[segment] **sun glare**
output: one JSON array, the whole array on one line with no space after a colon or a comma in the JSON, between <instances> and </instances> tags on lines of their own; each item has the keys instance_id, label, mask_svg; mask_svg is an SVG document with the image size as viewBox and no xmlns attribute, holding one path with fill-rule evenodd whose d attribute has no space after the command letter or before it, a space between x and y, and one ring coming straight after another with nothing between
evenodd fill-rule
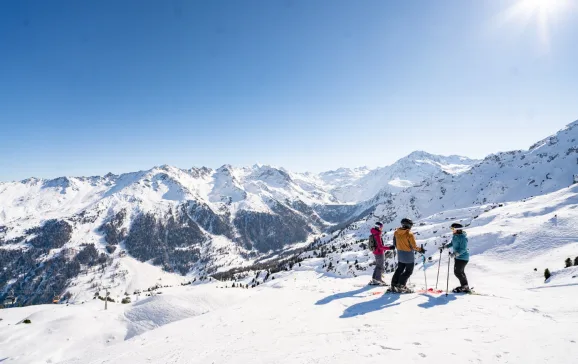
<instances>
[{"instance_id":1,"label":"sun glare","mask_svg":"<svg viewBox=\"0 0 578 364\"><path fill-rule=\"evenodd\" d=\"M534 23L541 43L545 48L549 46L551 28L559 21L560 15L567 11L572 7L571 0L519 0L507 9L501 15L501 23L515 23L519 25L528 26Z\"/></svg>"},{"instance_id":2,"label":"sun glare","mask_svg":"<svg viewBox=\"0 0 578 364\"><path fill-rule=\"evenodd\" d=\"M569 0L520 0L519 5L521 9L520 10L531 14L536 16L540 18L544 17L549 18L557 16L559 12L560 12L567 8L569 4Z\"/></svg>"},{"instance_id":3,"label":"sun glare","mask_svg":"<svg viewBox=\"0 0 578 364\"><path fill-rule=\"evenodd\" d=\"M562 6L565 0L521 0L522 5L528 8L532 9L536 9L539 11L550 11Z\"/></svg>"}]
</instances>

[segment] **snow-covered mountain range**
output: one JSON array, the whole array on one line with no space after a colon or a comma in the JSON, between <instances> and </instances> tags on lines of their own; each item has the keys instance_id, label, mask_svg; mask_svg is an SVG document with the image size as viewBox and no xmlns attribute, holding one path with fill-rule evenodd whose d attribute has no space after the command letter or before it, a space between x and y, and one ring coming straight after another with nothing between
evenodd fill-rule
<instances>
[{"instance_id":1,"label":"snow-covered mountain range","mask_svg":"<svg viewBox=\"0 0 578 364\"><path fill-rule=\"evenodd\" d=\"M575 176L578 172L578 120L559 132L534 144L527 150L519 150L494 154L490 155L467 171L456 174L437 175L394 195L383 194L368 203L375 208L374 213L387 221L394 220L403 214L417 219L445 210L499 202L516 201L535 196L547 194L569 186L575 183Z\"/></svg>"},{"instance_id":2,"label":"snow-covered mountain range","mask_svg":"<svg viewBox=\"0 0 578 364\"><path fill-rule=\"evenodd\" d=\"M392 229L402 216L419 220L442 212L483 206L482 211L493 204L516 201L557 191L574 183L578 156L578 120L556 134L535 144L528 150L494 154L481 161L456 156L444 157L421 152L414 152L389 166L372 170L367 168L343 169L318 174L290 172L282 168L261 165L239 168L227 165L215 170L208 168L181 169L169 166L156 167L146 171L98 177L63 177L50 180L32 178L17 182L0 183L0 278L0 298L6 297L10 291L18 292L25 303L47 302L67 291L78 293L91 287L117 286L118 290L139 289L154 285L159 277L176 281L179 274L200 277L269 260L313 243L325 244L343 232L355 230L380 218ZM77 280L81 274L92 275L92 282ZM155 270L150 279L144 278L141 272ZM324 236L330 229L336 232Z\"/></svg>"},{"instance_id":3,"label":"snow-covered mountain range","mask_svg":"<svg viewBox=\"0 0 578 364\"><path fill-rule=\"evenodd\" d=\"M417 184L424 180L440 174L440 172L445 172L452 175L462 173L466 171L479 161L470 159L465 157L453 156L448 157L430 154L422 151L416 151L389 166L369 171L358 178L350 180L333 187L331 191L340 201L347 202L358 202L368 200L375 196L379 191L397 192Z\"/></svg>"}]
</instances>

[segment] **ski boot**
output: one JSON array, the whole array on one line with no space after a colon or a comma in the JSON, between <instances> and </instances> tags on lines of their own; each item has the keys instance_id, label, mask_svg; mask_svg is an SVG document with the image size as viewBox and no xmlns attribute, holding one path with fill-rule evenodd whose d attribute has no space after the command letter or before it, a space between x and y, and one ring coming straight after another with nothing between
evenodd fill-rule
<instances>
[{"instance_id":1,"label":"ski boot","mask_svg":"<svg viewBox=\"0 0 578 364\"><path fill-rule=\"evenodd\" d=\"M398 293L397 288L397 286L391 285L386 291L386 293Z\"/></svg>"},{"instance_id":2,"label":"ski boot","mask_svg":"<svg viewBox=\"0 0 578 364\"><path fill-rule=\"evenodd\" d=\"M398 286L397 288L400 293L414 293L414 291L410 288L406 286Z\"/></svg>"},{"instance_id":3,"label":"ski boot","mask_svg":"<svg viewBox=\"0 0 578 364\"><path fill-rule=\"evenodd\" d=\"M467 286L461 286L457 287L452 290L453 293L470 293L470 289L469 286L465 285Z\"/></svg>"},{"instance_id":4,"label":"ski boot","mask_svg":"<svg viewBox=\"0 0 578 364\"><path fill-rule=\"evenodd\" d=\"M369 282L369 285L382 286L386 286L387 284L385 282L373 279Z\"/></svg>"},{"instance_id":5,"label":"ski boot","mask_svg":"<svg viewBox=\"0 0 578 364\"><path fill-rule=\"evenodd\" d=\"M412 290L406 286L396 285L398 286L392 286L388 291L388 292L393 293L398 293L402 294L407 293L413 293L413 290Z\"/></svg>"}]
</instances>

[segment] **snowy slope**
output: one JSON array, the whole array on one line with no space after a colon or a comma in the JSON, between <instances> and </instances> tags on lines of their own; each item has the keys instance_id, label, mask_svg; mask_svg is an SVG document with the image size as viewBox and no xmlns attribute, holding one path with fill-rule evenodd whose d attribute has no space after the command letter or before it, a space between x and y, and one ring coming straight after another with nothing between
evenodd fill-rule
<instances>
[{"instance_id":1,"label":"snowy slope","mask_svg":"<svg viewBox=\"0 0 578 364\"><path fill-rule=\"evenodd\" d=\"M483 205L443 211L415 221L414 232L418 246L422 244L427 251L425 257L433 262L439 260L439 247L451 239L450 225L454 222L459 222L466 226L470 241L469 250L472 255L477 255L475 262L486 261L484 269L512 264L512 271L519 275L521 271L530 277L542 277L545 268L556 271L564 267L564 259L578 257L578 215L575 211L578 207L578 184L546 195L509 203ZM301 265L317 271L339 277L354 277L365 274L373 269L370 265L373 261L372 255L365 247L370 229L378 218L372 217L350 225L346 228L324 237L300 256L306 259ZM384 235L385 241L391 243L393 234L393 228ZM394 261L391 255L387 262L388 270L392 269ZM538 273L534 273L533 268L539 268Z\"/></svg>"},{"instance_id":2,"label":"snowy slope","mask_svg":"<svg viewBox=\"0 0 578 364\"><path fill-rule=\"evenodd\" d=\"M42 305L8 309L1 311L0 334L1 360L11 363L55 363L80 354L89 347L104 351L123 341L138 337L143 334L174 322L201 315L242 302L252 295L252 291L233 292L225 291L218 295L211 294L216 289L209 285L192 288L168 289L163 294L142 298L130 305L110 304L105 312L103 301L93 300L79 305ZM32 324L21 323L25 319L29 319Z\"/></svg>"},{"instance_id":3,"label":"snowy slope","mask_svg":"<svg viewBox=\"0 0 578 364\"><path fill-rule=\"evenodd\" d=\"M173 323L110 347L106 351L91 348L66 363L271 363L381 363L385 361L419 363L426 361L441 362L522 363L540 362L573 363L576 352L576 313L570 300L576 297L576 290L568 287L539 291L520 290L508 292L508 296L493 297L471 296L466 297L422 295L382 295L381 290L355 286L364 283L359 279L337 280L308 273L299 273L272 284L275 288L264 287L245 303ZM212 295L218 295L223 292L216 289ZM499 282L495 277L487 283ZM271 302L283 302L282 307ZM474 276L483 276L478 270Z\"/></svg>"}]
</instances>

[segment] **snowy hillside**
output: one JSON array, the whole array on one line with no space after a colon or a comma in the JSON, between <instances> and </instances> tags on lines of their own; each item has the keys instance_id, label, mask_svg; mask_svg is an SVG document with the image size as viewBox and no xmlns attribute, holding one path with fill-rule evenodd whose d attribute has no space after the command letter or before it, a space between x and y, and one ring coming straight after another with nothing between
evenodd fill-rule
<instances>
[{"instance_id":1,"label":"snowy hillside","mask_svg":"<svg viewBox=\"0 0 578 364\"><path fill-rule=\"evenodd\" d=\"M418 246L422 245L426 250L427 268L439 259L439 247L451 239L450 224L458 221L466 227L470 241L469 249L471 254L480 256L476 258L476 265L483 261L488 269L497 266L512 264L512 271L519 275L521 270L528 269L529 277L535 276L532 268L539 267L538 276L542 276L545 268L550 268L555 274L563 268L564 258L578 256L578 214L574 213L578 205L578 184L552 193L515 202L474 206L458 209L446 210L418 220L413 228ZM370 229L379 218L372 217L353 224L321 239L300 255L303 260L301 266L308 267L318 272L340 277L355 277L366 274L372 270L373 256L365 247ZM393 269L394 260L390 254L387 263L388 270ZM385 233L385 240L391 243L393 231ZM563 283L575 282L566 276Z\"/></svg>"}]
</instances>

